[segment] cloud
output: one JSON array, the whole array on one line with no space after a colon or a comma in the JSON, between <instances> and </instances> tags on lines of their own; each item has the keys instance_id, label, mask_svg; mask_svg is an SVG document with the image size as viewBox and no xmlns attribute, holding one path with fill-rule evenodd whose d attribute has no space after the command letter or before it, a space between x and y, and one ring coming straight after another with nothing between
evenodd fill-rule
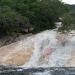
<instances>
[{"instance_id":1,"label":"cloud","mask_svg":"<svg viewBox=\"0 0 75 75\"><path fill-rule=\"evenodd\" d=\"M75 0L61 0L64 2L68 4L75 4Z\"/></svg>"}]
</instances>

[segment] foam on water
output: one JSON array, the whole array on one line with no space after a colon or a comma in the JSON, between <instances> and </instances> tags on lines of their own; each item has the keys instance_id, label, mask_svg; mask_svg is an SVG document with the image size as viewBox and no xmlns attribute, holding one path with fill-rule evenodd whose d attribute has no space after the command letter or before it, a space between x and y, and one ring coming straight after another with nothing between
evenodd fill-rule
<instances>
[{"instance_id":1,"label":"foam on water","mask_svg":"<svg viewBox=\"0 0 75 75\"><path fill-rule=\"evenodd\" d=\"M51 75L50 71L45 71L45 72L33 73L33 75Z\"/></svg>"}]
</instances>

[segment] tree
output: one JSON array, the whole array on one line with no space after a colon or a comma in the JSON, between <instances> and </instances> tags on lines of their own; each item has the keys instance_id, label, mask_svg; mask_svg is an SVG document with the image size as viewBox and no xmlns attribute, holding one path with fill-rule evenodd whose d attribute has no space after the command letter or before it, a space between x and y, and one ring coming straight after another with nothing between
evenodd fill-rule
<instances>
[{"instance_id":1,"label":"tree","mask_svg":"<svg viewBox=\"0 0 75 75\"><path fill-rule=\"evenodd\" d=\"M19 14L16 12L11 10L11 8L7 6L2 6L0 9L1 10L0 13L0 27L1 31L6 33L9 34L13 34L14 33L15 34L23 32L22 33L24 32L25 34L25 29L28 29L30 26L29 22L27 18L27 17L24 16L24 17L20 14Z\"/></svg>"},{"instance_id":2,"label":"tree","mask_svg":"<svg viewBox=\"0 0 75 75\"><path fill-rule=\"evenodd\" d=\"M48 29L52 29L56 27L55 22L58 21L60 16L62 16L66 11L67 13L67 9L66 5L59 0L0 0L0 25L3 30L3 31L8 32L15 32L20 33L18 32L25 33L24 29L28 29L30 32L29 28L32 28L30 27L34 28L33 32L38 32Z\"/></svg>"},{"instance_id":3,"label":"tree","mask_svg":"<svg viewBox=\"0 0 75 75\"><path fill-rule=\"evenodd\" d=\"M64 31L68 32L72 30L75 30L75 13L73 12L68 13L64 14L63 18L61 19L63 19L62 22L62 27L59 28L60 31L64 32Z\"/></svg>"}]
</instances>

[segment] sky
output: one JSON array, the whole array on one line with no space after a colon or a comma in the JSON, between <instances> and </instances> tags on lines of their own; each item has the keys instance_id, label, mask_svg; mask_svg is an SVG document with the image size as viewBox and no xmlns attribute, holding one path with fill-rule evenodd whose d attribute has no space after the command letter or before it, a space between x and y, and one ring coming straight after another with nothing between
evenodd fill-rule
<instances>
[{"instance_id":1,"label":"sky","mask_svg":"<svg viewBox=\"0 0 75 75\"><path fill-rule=\"evenodd\" d=\"M64 2L68 4L75 4L75 0L61 0Z\"/></svg>"}]
</instances>

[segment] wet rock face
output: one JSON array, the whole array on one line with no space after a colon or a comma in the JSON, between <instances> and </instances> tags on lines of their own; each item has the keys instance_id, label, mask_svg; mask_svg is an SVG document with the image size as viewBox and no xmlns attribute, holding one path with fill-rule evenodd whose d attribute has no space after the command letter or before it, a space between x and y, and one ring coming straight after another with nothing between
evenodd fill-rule
<instances>
[{"instance_id":1,"label":"wet rock face","mask_svg":"<svg viewBox=\"0 0 75 75\"><path fill-rule=\"evenodd\" d=\"M66 61L66 66L75 67L75 49L73 50L71 50L71 54L70 54L68 59Z\"/></svg>"},{"instance_id":2,"label":"wet rock face","mask_svg":"<svg viewBox=\"0 0 75 75\"><path fill-rule=\"evenodd\" d=\"M56 38L58 43L63 44L61 45L65 45L69 40L68 35L62 34L63 33L59 34L61 33L57 34Z\"/></svg>"},{"instance_id":3,"label":"wet rock face","mask_svg":"<svg viewBox=\"0 0 75 75\"><path fill-rule=\"evenodd\" d=\"M67 36L63 34L57 34L57 32L53 31L46 31L41 33L40 33L36 35L28 37L24 39L22 37L22 40L11 44L7 46L1 47L0 50L0 64L13 65L23 66L24 64L24 67L30 67L41 66L46 65L44 66L55 67L69 66L70 68L71 64L73 67L75 64L75 43L74 38L72 41L70 38L70 42Z\"/></svg>"}]
</instances>

